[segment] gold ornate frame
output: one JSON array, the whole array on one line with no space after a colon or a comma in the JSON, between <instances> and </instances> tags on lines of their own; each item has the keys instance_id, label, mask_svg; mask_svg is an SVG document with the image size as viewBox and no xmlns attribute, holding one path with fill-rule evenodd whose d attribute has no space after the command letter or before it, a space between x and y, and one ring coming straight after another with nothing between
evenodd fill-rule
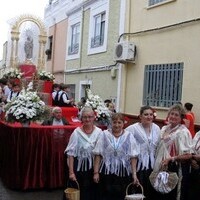
<instances>
[{"instance_id":1,"label":"gold ornate frame","mask_svg":"<svg viewBox=\"0 0 200 200\"><path fill-rule=\"evenodd\" d=\"M43 22L39 19L34 16L30 15L21 15L16 21L11 30L11 49L10 62L10 66L14 68L18 66L18 45L20 32L19 31L21 24L27 21L33 22L34 23L38 26L40 33L38 36L39 45L38 54L37 68L40 69L44 69L45 63L45 48L47 40L47 36L46 29Z\"/></svg>"}]
</instances>

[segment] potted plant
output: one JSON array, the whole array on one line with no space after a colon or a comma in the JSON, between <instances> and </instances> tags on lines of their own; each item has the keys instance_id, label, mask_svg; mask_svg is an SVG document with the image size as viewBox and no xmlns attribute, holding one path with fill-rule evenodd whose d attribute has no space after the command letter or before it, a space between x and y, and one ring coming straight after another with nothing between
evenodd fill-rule
<instances>
[{"instance_id":1,"label":"potted plant","mask_svg":"<svg viewBox=\"0 0 200 200\"><path fill-rule=\"evenodd\" d=\"M55 78L55 76L50 72L48 72L44 70L40 71L38 73L38 79L42 81L42 91L46 93L51 93L52 91L53 81Z\"/></svg>"}]
</instances>

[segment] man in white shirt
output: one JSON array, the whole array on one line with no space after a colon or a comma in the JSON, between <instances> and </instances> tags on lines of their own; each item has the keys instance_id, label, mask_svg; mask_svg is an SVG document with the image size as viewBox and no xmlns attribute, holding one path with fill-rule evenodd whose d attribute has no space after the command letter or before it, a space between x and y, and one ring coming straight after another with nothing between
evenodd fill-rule
<instances>
[{"instance_id":1,"label":"man in white shirt","mask_svg":"<svg viewBox=\"0 0 200 200\"><path fill-rule=\"evenodd\" d=\"M20 84L16 83L13 83L12 85L12 89L9 93L7 98L7 102L13 101L12 100L12 99L18 96L20 92L21 89Z\"/></svg>"}]
</instances>

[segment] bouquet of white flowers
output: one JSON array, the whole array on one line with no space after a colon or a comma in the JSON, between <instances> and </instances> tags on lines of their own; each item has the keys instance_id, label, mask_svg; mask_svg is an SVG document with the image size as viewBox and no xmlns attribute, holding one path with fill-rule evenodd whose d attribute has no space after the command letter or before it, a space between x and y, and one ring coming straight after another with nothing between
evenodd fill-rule
<instances>
[{"instance_id":1,"label":"bouquet of white flowers","mask_svg":"<svg viewBox=\"0 0 200 200\"><path fill-rule=\"evenodd\" d=\"M41 80L53 81L55 78L55 77L52 73L42 70L43 71L39 71L38 74L38 78Z\"/></svg>"},{"instance_id":2,"label":"bouquet of white flowers","mask_svg":"<svg viewBox=\"0 0 200 200\"><path fill-rule=\"evenodd\" d=\"M101 97L97 95L94 95L90 89L85 90L87 91L87 99L85 105L87 106L91 106L94 111L95 111L96 115L96 117L97 121L101 123L101 124L108 125L110 120L110 113L108 109L105 105Z\"/></svg>"},{"instance_id":3,"label":"bouquet of white flowers","mask_svg":"<svg viewBox=\"0 0 200 200\"><path fill-rule=\"evenodd\" d=\"M7 103L4 108L5 110L5 117L6 121L11 123L18 122L22 123L40 120L42 120L48 115L50 111L43 101L40 98L37 94L38 93L28 90L22 89L22 90L19 95L12 100L12 101Z\"/></svg>"},{"instance_id":4,"label":"bouquet of white flowers","mask_svg":"<svg viewBox=\"0 0 200 200\"><path fill-rule=\"evenodd\" d=\"M23 75L23 74L19 69L15 68L9 68L11 69L7 69L4 74L3 77L7 79L18 78L16 79L21 79Z\"/></svg>"}]
</instances>

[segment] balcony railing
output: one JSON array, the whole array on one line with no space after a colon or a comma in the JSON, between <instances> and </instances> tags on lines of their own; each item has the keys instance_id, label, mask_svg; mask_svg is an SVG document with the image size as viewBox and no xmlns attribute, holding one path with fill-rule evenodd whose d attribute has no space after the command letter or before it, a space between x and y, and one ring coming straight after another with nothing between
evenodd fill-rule
<instances>
[{"instance_id":1,"label":"balcony railing","mask_svg":"<svg viewBox=\"0 0 200 200\"><path fill-rule=\"evenodd\" d=\"M103 45L104 41L104 35L98 35L100 36L96 36L92 38L91 39L91 48L95 48Z\"/></svg>"},{"instance_id":2,"label":"balcony railing","mask_svg":"<svg viewBox=\"0 0 200 200\"><path fill-rule=\"evenodd\" d=\"M79 47L79 43L77 43L73 45L68 47L68 55L73 55L78 53Z\"/></svg>"}]
</instances>

